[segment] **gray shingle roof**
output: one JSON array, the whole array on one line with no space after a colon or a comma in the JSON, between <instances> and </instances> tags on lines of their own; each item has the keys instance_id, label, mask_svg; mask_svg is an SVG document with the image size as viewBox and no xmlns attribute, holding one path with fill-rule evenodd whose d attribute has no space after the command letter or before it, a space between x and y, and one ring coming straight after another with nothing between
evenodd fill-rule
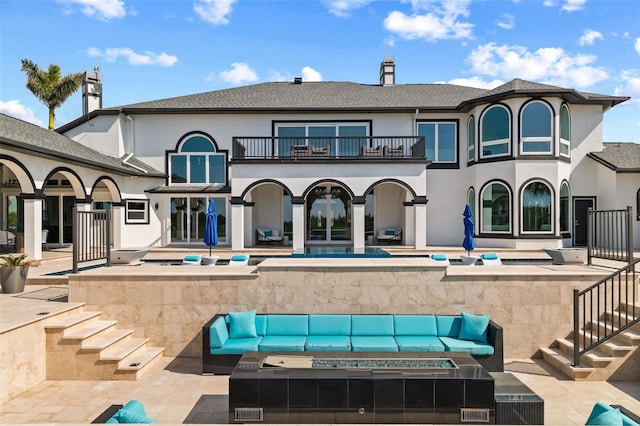
<instances>
[{"instance_id":1,"label":"gray shingle roof","mask_svg":"<svg viewBox=\"0 0 640 426\"><path fill-rule=\"evenodd\" d=\"M629 99L625 97L600 95L518 79L491 90L448 84L419 84L371 85L348 82L304 82L297 84L290 82L271 82L133 104L106 109L111 112L122 110L126 112L153 112L189 110L194 111L227 111L248 110L261 111L286 110L309 111L328 110L381 110L385 111L402 110L465 110L478 103L513 96L522 96L528 94L542 95L546 94L564 97L574 103L601 103L607 105L614 105Z\"/></svg>"},{"instance_id":2,"label":"gray shingle roof","mask_svg":"<svg viewBox=\"0 0 640 426\"><path fill-rule=\"evenodd\" d=\"M18 149L27 150L37 156L49 156L73 163L85 165L89 167L102 169L126 175L147 176L159 177L165 174L144 163L134 158L130 158L128 162L147 171L146 173L134 167L130 167L122 163L122 159L105 155L83 145L55 131L46 129L0 113L0 142L4 148L11 147Z\"/></svg>"},{"instance_id":3,"label":"gray shingle roof","mask_svg":"<svg viewBox=\"0 0 640 426\"><path fill-rule=\"evenodd\" d=\"M640 172L640 143L622 142L609 142L604 144L604 150L601 152L593 152L589 154L590 157L603 164L616 172Z\"/></svg>"}]
</instances>

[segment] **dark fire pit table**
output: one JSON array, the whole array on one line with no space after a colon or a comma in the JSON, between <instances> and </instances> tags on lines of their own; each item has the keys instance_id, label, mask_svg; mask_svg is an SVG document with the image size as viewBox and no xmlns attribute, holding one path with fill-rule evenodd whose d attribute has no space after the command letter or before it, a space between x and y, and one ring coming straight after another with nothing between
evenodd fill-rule
<instances>
[{"instance_id":1,"label":"dark fire pit table","mask_svg":"<svg viewBox=\"0 0 640 426\"><path fill-rule=\"evenodd\" d=\"M448 352L391 352L377 353L355 352L246 352L229 377L229 423L392 423L481 424L494 423L494 378L468 354Z\"/></svg>"}]
</instances>

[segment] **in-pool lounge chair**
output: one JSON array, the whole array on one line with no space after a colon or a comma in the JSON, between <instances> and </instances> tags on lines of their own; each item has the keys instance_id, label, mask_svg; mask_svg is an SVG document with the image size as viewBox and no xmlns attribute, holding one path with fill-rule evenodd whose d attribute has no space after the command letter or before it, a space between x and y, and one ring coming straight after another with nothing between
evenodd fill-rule
<instances>
[{"instance_id":1,"label":"in-pool lounge chair","mask_svg":"<svg viewBox=\"0 0 640 426\"><path fill-rule=\"evenodd\" d=\"M487 266L502 265L501 259L500 258L498 254L494 253L482 253L481 258L483 265Z\"/></svg>"},{"instance_id":2,"label":"in-pool lounge chair","mask_svg":"<svg viewBox=\"0 0 640 426\"><path fill-rule=\"evenodd\" d=\"M445 265L450 265L450 262L447 255L443 254L433 254L429 256L432 260L436 261L440 264Z\"/></svg>"},{"instance_id":3,"label":"in-pool lounge chair","mask_svg":"<svg viewBox=\"0 0 640 426\"><path fill-rule=\"evenodd\" d=\"M198 255L187 255L183 257L182 265L201 265L202 260L202 256Z\"/></svg>"},{"instance_id":4,"label":"in-pool lounge chair","mask_svg":"<svg viewBox=\"0 0 640 426\"><path fill-rule=\"evenodd\" d=\"M228 266L247 266L248 264L249 259L249 255L233 255L230 259Z\"/></svg>"}]
</instances>

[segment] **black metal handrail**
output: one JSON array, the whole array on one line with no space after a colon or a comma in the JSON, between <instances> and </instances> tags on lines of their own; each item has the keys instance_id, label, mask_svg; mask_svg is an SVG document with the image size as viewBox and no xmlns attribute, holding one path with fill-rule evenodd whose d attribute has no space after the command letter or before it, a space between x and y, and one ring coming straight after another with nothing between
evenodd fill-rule
<instances>
[{"instance_id":1,"label":"black metal handrail","mask_svg":"<svg viewBox=\"0 0 640 426\"><path fill-rule=\"evenodd\" d=\"M72 251L73 263L73 272L78 273L78 264L82 262L105 259L107 266L110 266L111 234L111 210L80 211L75 207L73 208L72 221L73 247Z\"/></svg>"},{"instance_id":2,"label":"black metal handrail","mask_svg":"<svg viewBox=\"0 0 640 426\"><path fill-rule=\"evenodd\" d=\"M574 327L573 336L573 365L577 367L580 362L580 356L599 345L640 322L640 307L638 303L638 281L640 277L635 270L640 260L636 260L586 289L582 290L574 289L573 294ZM611 321L606 321L607 312L611 313ZM604 319L601 325L600 319Z\"/></svg>"},{"instance_id":3,"label":"black metal handrail","mask_svg":"<svg viewBox=\"0 0 640 426\"><path fill-rule=\"evenodd\" d=\"M628 206L625 210L594 210L589 208L587 212L588 222L587 234L588 244L588 264L592 264L592 258L598 258L610 260L629 262L633 261L633 254L632 207Z\"/></svg>"},{"instance_id":4,"label":"black metal handrail","mask_svg":"<svg viewBox=\"0 0 640 426\"><path fill-rule=\"evenodd\" d=\"M423 136L393 136L355 137L232 137L232 151L233 159L271 159L286 160L303 158L308 159L338 158L359 159L394 159L399 158L426 159L425 140Z\"/></svg>"}]
</instances>

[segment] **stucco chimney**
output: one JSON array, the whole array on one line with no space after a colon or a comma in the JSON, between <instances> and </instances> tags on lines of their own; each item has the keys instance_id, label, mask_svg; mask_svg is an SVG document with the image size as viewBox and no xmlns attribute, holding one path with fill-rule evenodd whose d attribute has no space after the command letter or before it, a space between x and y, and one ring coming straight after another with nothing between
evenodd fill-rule
<instances>
[{"instance_id":1,"label":"stucco chimney","mask_svg":"<svg viewBox=\"0 0 640 426\"><path fill-rule=\"evenodd\" d=\"M385 57L380 66L380 84L384 86L385 85L395 85L395 68L394 57L390 56Z\"/></svg>"},{"instance_id":2,"label":"stucco chimney","mask_svg":"<svg viewBox=\"0 0 640 426\"><path fill-rule=\"evenodd\" d=\"M84 71L82 87L83 109L83 116L95 110L102 108L102 86L99 68L97 67L92 71Z\"/></svg>"}]
</instances>

